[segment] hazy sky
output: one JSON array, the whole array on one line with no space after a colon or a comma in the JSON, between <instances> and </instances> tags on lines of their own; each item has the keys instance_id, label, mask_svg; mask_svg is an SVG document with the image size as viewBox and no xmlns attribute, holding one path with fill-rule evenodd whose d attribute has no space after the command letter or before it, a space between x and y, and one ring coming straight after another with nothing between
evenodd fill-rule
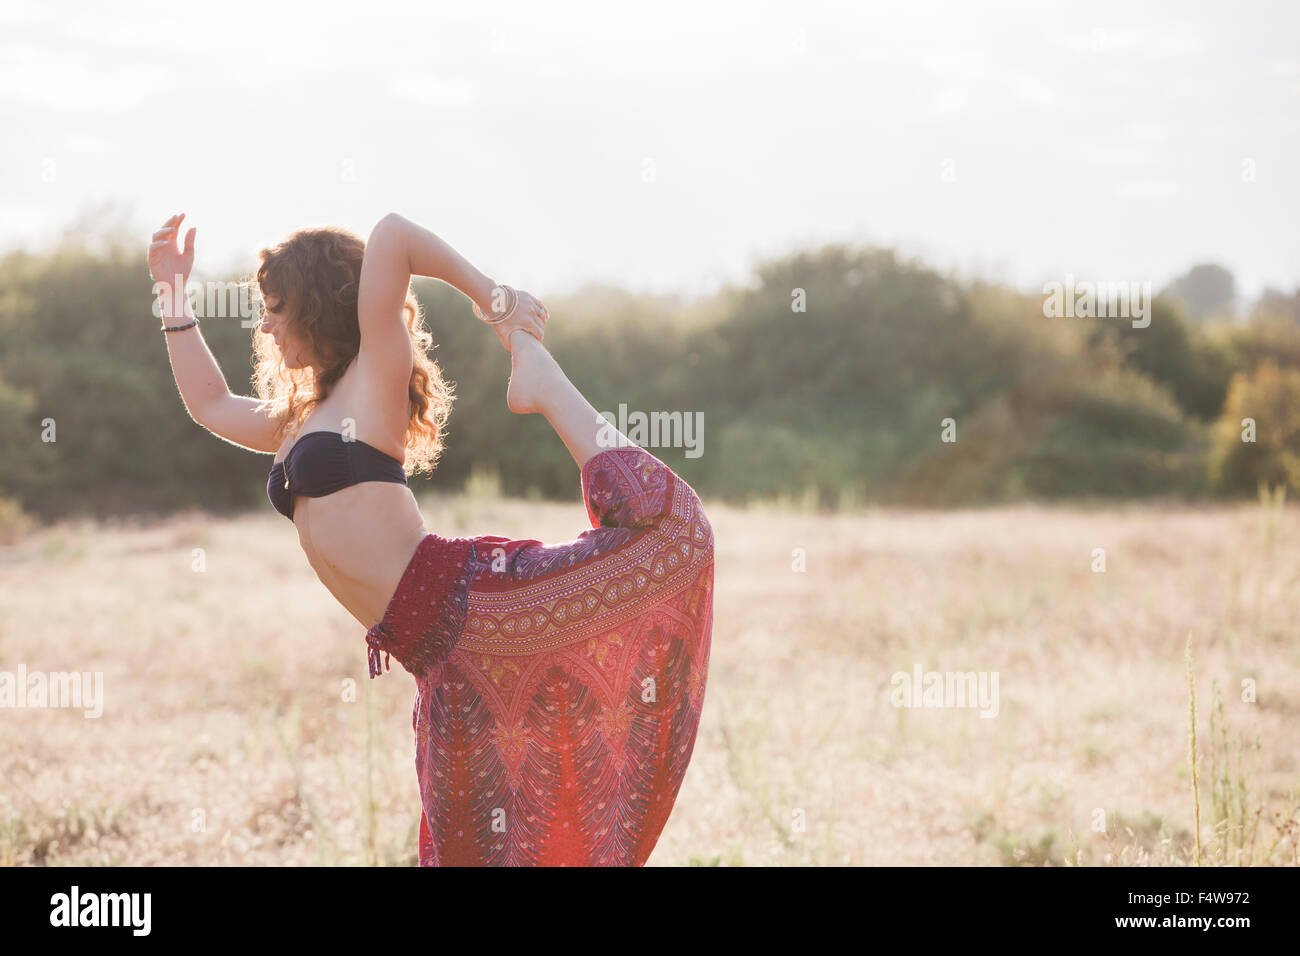
<instances>
[{"instance_id":1,"label":"hazy sky","mask_svg":"<svg viewBox=\"0 0 1300 956\"><path fill-rule=\"evenodd\" d=\"M4 0L0 8L0 109L5 141L0 163L0 247L44 245L90 204L120 200L142 233L178 210L199 228L199 270L251 265L256 248L304 225L335 223L364 234L384 212L397 211L440 233L495 278L547 294L594 279L640 289L698 291L744 275L758 257L829 240L890 244L937 264L1033 286L1062 276L1162 283L1199 260L1231 267L1245 291L1300 284L1300 54L1297 3L755 3L369 3L290 5L275 2L71 4Z\"/></svg>"}]
</instances>

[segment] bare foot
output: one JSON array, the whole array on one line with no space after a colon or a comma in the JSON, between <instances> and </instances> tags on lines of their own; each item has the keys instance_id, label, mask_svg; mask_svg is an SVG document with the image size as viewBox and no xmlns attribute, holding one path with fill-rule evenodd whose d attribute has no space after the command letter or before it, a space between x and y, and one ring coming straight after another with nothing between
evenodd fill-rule
<instances>
[{"instance_id":1,"label":"bare foot","mask_svg":"<svg viewBox=\"0 0 1300 956\"><path fill-rule=\"evenodd\" d=\"M510 341L512 371L507 393L507 403L510 411L519 414L541 413L543 399L546 393L548 384L559 370L553 358L540 341L524 330L518 329L511 333Z\"/></svg>"}]
</instances>

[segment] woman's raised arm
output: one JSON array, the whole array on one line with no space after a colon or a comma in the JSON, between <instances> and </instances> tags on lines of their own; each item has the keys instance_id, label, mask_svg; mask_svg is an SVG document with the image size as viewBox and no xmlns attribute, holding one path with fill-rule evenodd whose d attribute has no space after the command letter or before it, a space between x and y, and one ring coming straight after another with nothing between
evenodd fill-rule
<instances>
[{"instance_id":1,"label":"woman's raised arm","mask_svg":"<svg viewBox=\"0 0 1300 956\"><path fill-rule=\"evenodd\" d=\"M163 327L185 327L178 331L164 332L171 367L184 404L194 421L225 440L254 451L274 453L277 449L276 424L257 399L232 394L215 358L205 343L185 292L185 286L193 266L195 229L189 229L183 249L179 245L179 228L185 214L170 217L154 235L147 254Z\"/></svg>"},{"instance_id":2,"label":"woman's raised arm","mask_svg":"<svg viewBox=\"0 0 1300 956\"><path fill-rule=\"evenodd\" d=\"M410 343L402 312L411 277L415 275L433 277L450 284L465 295L486 314L497 314L501 307L501 288L437 235L395 213L389 213L377 223L368 239L363 261L358 302L362 353L369 353L385 365L392 363L395 371L404 365L409 373ZM512 315L496 329L505 345L511 331L520 327L542 340L545 322L545 310L535 298L524 292L518 292L519 300Z\"/></svg>"}]
</instances>

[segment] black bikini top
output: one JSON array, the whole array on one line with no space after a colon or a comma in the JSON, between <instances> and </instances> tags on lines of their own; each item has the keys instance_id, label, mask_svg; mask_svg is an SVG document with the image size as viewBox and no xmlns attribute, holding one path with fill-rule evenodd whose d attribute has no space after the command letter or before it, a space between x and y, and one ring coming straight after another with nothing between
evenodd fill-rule
<instances>
[{"instance_id":1,"label":"black bikini top","mask_svg":"<svg viewBox=\"0 0 1300 956\"><path fill-rule=\"evenodd\" d=\"M275 509L292 520L294 496L322 497L362 482L377 481L407 484L402 463L364 442L357 440L345 440L341 434L327 431L315 431L303 434L295 443L284 460L273 465L270 471L267 488L268 496Z\"/></svg>"}]
</instances>

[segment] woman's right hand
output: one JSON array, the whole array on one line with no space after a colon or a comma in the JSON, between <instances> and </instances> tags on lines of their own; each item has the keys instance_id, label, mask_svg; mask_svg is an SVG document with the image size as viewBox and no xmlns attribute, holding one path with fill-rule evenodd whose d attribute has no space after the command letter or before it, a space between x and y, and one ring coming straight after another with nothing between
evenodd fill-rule
<instances>
[{"instance_id":1,"label":"woman's right hand","mask_svg":"<svg viewBox=\"0 0 1300 956\"><path fill-rule=\"evenodd\" d=\"M194 244L196 229L192 227L186 236L183 251L177 244L180 225L185 216L183 212L170 218L154 234L147 254L151 275L155 282L183 289L188 279L194 263Z\"/></svg>"},{"instance_id":2,"label":"woman's right hand","mask_svg":"<svg viewBox=\"0 0 1300 956\"><path fill-rule=\"evenodd\" d=\"M518 298L513 314L505 321L491 326L505 348L510 352L510 339L513 332L521 329L536 338L539 342L544 341L544 330L549 314L543 304L528 292L521 290L515 290Z\"/></svg>"}]
</instances>

